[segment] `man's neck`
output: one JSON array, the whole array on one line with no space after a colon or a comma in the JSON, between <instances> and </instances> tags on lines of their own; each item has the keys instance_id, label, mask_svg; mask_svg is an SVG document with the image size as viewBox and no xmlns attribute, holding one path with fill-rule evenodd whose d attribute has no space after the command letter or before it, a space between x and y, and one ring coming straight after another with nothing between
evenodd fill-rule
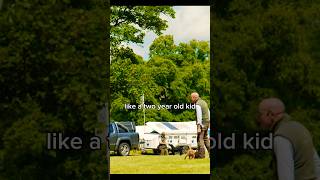
<instances>
[{"instance_id":1,"label":"man's neck","mask_svg":"<svg viewBox=\"0 0 320 180\"><path fill-rule=\"evenodd\" d=\"M275 118L273 125L272 123L271 130L273 130L274 131L276 127L279 123L280 121L284 119L284 113L282 113L278 115L276 119Z\"/></svg>"}]
</instances>

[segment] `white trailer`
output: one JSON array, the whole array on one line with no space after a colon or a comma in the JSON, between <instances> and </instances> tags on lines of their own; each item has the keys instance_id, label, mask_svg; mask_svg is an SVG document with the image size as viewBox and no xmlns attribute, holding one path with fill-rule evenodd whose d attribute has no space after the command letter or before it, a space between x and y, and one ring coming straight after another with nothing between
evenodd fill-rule
<instances>
[{"instance_id":1,"label":"white trailer","mask_svg":"<svg viewBox=\"0 0 320 180\"><path fill-rule=\"evenodd\" d=\"M143 150L152 149L156 154L158 151L158 146L161 139L160 134L164 132L166 135L166 141L169 146L169 148L172 152L175 151L185 151L189 146L194 149L197 148L197 130L195 121L191 121L187 122L147 122L145 126L136 126L136 130L139 134L140 140L140 148Z\"/></svg>"}]
</instances>

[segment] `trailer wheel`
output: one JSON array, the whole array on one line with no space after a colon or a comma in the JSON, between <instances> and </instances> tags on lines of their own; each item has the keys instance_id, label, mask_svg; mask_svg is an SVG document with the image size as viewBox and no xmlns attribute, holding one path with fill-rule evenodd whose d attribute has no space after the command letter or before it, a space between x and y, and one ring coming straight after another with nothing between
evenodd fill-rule
<instances>
[{"instance_id":1,"label":"trailer wheel","mask_svg":"<svg viewBox=\"0 0 320 180\"><path fill-rule=\"evenodd\" d=\"M142 149L141 152L141 154L146 154L147 153L145 149Z\"/></svg>"}]
</instances>

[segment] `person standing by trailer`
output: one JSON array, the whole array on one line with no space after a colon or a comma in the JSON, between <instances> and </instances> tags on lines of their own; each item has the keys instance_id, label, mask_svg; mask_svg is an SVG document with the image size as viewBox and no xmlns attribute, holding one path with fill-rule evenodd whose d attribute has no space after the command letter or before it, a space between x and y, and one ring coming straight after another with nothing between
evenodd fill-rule
<instances>
[{"instance_id":1,"label":"person standing by trailer","mask_svg":"<svg viewBox=\"0 0 320 180\"><path fill-rule=\"evenodd\" d=\"M198 151L196 155L196 158L205 158L205 147L209 153L210 151L210 143L208 135L208 130L210 122L210 112L207 103L203 100L202 100L197 92L193 92L191 95L191 100L196 106L195 105L196 112L195 110L196 115L197 135Z\"/></svg>"},{"instance_id":2,"label":"person standing by trailer","mask_svg":"<svg viewBox=\"0 0 320 180\"><path fill-rule=\"evenodd\" d=\"M168 149L166 140L166 136L165 132L162 132L161 135L161 140L159 145L160 155L168 155Z\"/></svg>"}]
</instances>

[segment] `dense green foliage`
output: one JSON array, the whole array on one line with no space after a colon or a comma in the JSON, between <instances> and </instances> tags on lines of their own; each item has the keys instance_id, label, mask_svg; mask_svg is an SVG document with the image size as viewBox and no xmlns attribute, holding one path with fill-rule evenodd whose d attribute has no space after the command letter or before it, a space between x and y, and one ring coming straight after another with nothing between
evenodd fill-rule
<instances>
[{"instance_id":1,"label":"dense green foliage","mask_svg":"<svg viewBox=\"0 0 320 180\"><path fill-rule=\"evenodd\" d=\"M160 36L150 45L150 59L144 60L125 45L129 43L142 43L146 31L152 31L159 35L167 28L167 22L160 18L161 14L174 18L176 14L171 7L112 7L110 36L111 44L111 115L114 120L121 121L132 120L139 124L143 123L143 111L125 110L124 104L140 104L143 92L146 104L167 104L188 103L190 93L195 90L208 102L213 104L215 111L212 120L216 121L220 132L242 132L256 129L254 121L257 104L262 98L272 96L280 97L286 104L288 113L295 119L303 123L312 133L317 150L320 151L320 70L320 1L262 0L231 0L221 2L213 6L211 25L212 50L214 55L212 65L213 76L209 77L210 57L209 42L193 40L187 43L176 44L172 35ZM88 179L103 179L106 175L106 163L103 151L46 151L46 133L55 131L70 132L91 136L98 127L97 115L106 100L106 39L108 10L100 0L85 1L63 0L32 1L21 0L17 1L4 1L0 10L0 173L0 179ZM231 153L219 152L221 162L216 175L221 179L270 179L271 174L269 170L270 154L266 152L250 152L249 155L234 151ZM146 110L146 121L184 121L193 120L194 116L192 111L182 110L151 110ZM210 77L213 82L215 92L210 92ZM214 101L209 102L211 93Z\"/></svg>"},{"instance_id":2,"label":"dense green foliage","mask_svg":"<svg viewBox=\"0 0 320 180\"><path fill-rule=\"evenodd\" d=\"M320 1L280 1L276 0L266 1L256 1L232 0L216 4L213 9L211 22L212 28L212 48L214 52L214 59L213 63L214 71L213 81L217 90L214 94L215 117L220 131L225 132L239 132L256 130L254 114L257 110L257 104L263 98L273 96L281 98L286 105L287 111L296 120L302 122L312 133L317 150L320 151L320 78L320 53ZM244 156L236 152L231 155L226 152L219 152L223 159L219 164L222 169L217 174L223 179L238 179L240 174L242 179L268 179L268 158L255 158L248 156ZM263 152L266 157L269 156Z\"/></svg>"},{"instance_id":3,"label":"dense green foliage","mask_svg":"<svg viewBox=\"0 0 320 180\"><path fill-rule=\"evenodd\" d=\"M161 32L167 28L167 21L161 18L160 19L160 15L165 15L173 18L175 17L175 13L173 9L169 7L165 6L159 6L155 7L151 6L111 6L110 26L111 28L110 33L111 55L115 57L122 56L124 55L123 49L123 45L130 42L133 43L143 43L143 39L145 36L146 31L152 31L159 35L161 34ZM130 51L130 48L124 48L128 51Z\"/></svg>"},{"instance_id":4,"label":"dense green foliage","mask_svg":"<svg viewBox=\"0 0 320 180\"><path fill-rule=\"evenodd\" d=\"M167 56L152 55L150 60L136 64L132 63L131 59L113 61L111 65L111 75L112 105L111 112L112 118L118 121L133 120L139 124L143 123L143 117L142 110L134 111L125 109L123 104L141 104L140 98L144 92L145 104L165 104L190 103L190 93L196 91L200 93L203 99L208 100L210 87L209 84L209 69L210 67L208 58L203 60L199 60L196 53L197 49L203 50L208 56L209 52L208 43L194 40L187 44L182 43L170 51ZM167 111L169 110L146 109L146 121L184 121L193 120L194 116L192 111L177 110ZM150 46L154 48L161 39L170 39L173 44L172 36L161 36ZM178 57L176 52L182 50L188 53L181 53ZM187 60L183 56L191 56ZM184 62L180 65L175 62ZM193 62L187 62L188 60Z\"/></svg>"},{"instance_id":5,"label":"dense green foliage","mask_svg":"<svg viewBox=\"0 0 320 180\"><path fill-rule=\"evenodd\" d=\"M56 0L40 1L18 0L20 1L4 1L3 7L0 12L0 116L0 179L106 179L106 172L105 147L97 151L80 150L76 151L46 150L46 132L65 132L86 136L93 136L96 129L101 129L96 116L106 100L106 34L106 19L108 12L103 1L94 0L90 1Z\"/></svg>"},{"instance_id":6,"label":"dense green foliage","mask_svg":"<svg viewBox=\"0 0 320 180\"><path fill-rule=\"evenodd\" d=\"M187 43L181 43L177 45L174 41L174 37L170 35L160 36L154 40L150 47L150 59L144 60L129 48L120 43L125 42L142 43L144 32L148 30L160 34L162 30L166 30L167 24L159 16L159 12L174 17L174 10L170 7L138 7L112 7L111 20L111 42L111 50L112 54L111 63L111 75L110 79L112 103L111 108L111 119L118 121L133 121L140 125L144 122L142 110L125 110L125 104L141 104L141 97L144 93L145 104L149 105L190 103L190 96L191 92L196 91L208 102L210 93L209 72L210 68L209 59L209 43L205 41L201 41L193 40ZM170 110L145 109L146 121L187 121L194 120L194 113L190 110L174 110L173 108ZM130 17L135 14L137 20L133 22ZM143 21L140 23L140 14L144 15ZM116 23L121 21L122 24ZM132 28L136 29L133 32Z\"/></svg>"}]
</instances>

